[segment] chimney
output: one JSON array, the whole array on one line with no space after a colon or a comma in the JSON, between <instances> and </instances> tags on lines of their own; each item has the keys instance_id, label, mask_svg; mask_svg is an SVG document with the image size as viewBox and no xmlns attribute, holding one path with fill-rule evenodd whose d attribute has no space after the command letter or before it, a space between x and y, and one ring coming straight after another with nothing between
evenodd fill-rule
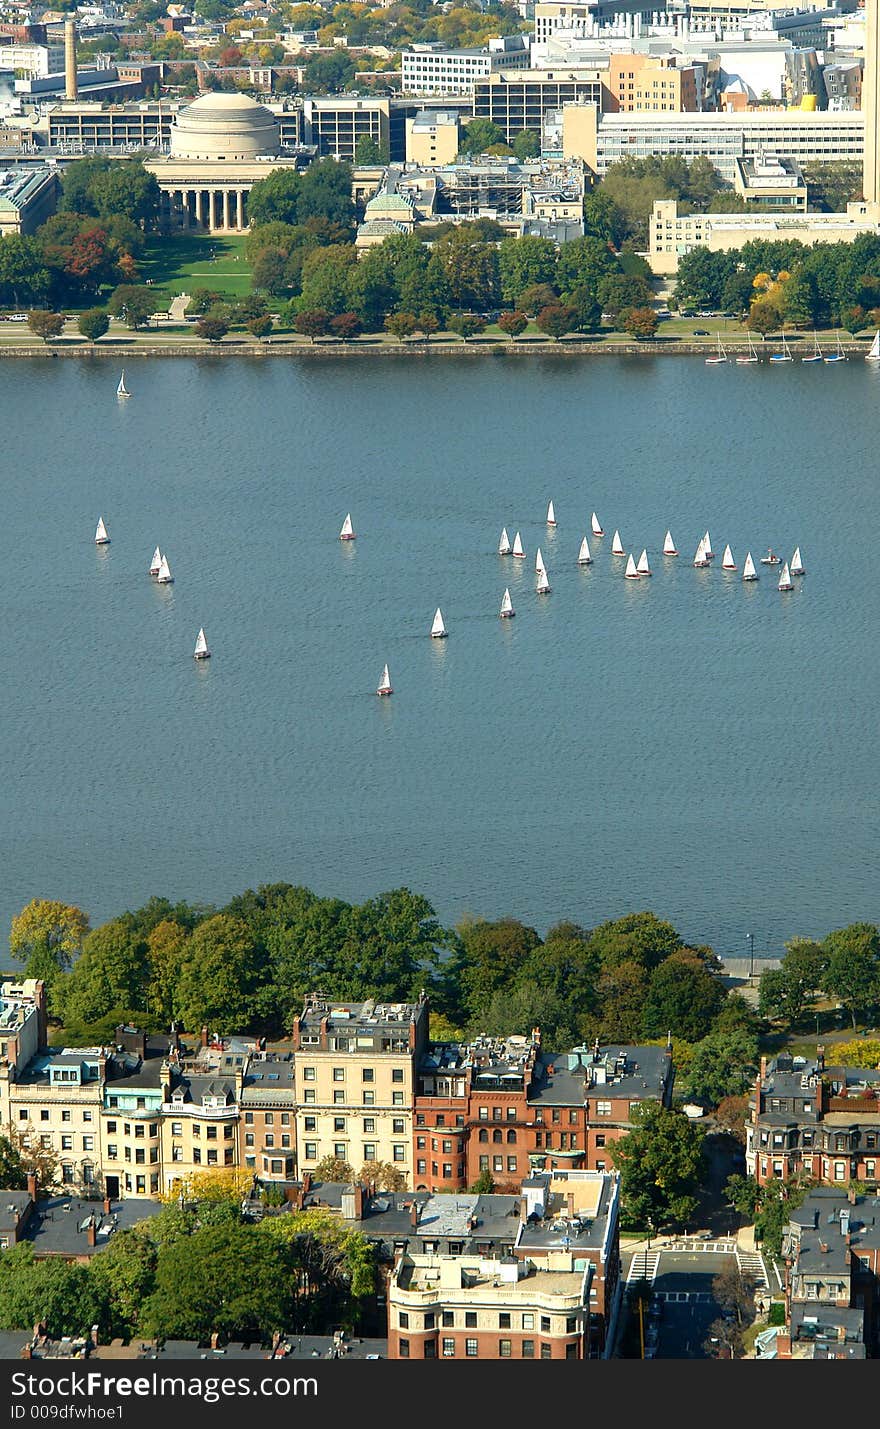
<instances>
[{"instance_id":1,"label":"chimney","mask_svg":"<svg viewBox=\"0 0 880 1429\"><path fill-rule=\"evenodd\" d=\"M414 1200L412 1201L410 1209L410 1225L412 1229L418 1228L420 1213L420 1207L418 1202Z\"/></svg>"},{"instance_id":2,"label":"chimney","mask_svg":"<svg viewBox=\"0 0 880 1429\"><path fill-rule=\"evenodd\" d=\"M104 1198L102 1207L104 1215L110 1216L111 1212L111 1202L109 1196L105 1196Z\"/></svg>"},{"instance_id":3,"label":"chimney","mask_svg":"<svg viewBox=\"0 0 880 1429\"><path fill-rule=\"evenodd\" d=\"M765 1055L762 1055L760 1059L760 1076L762 1084L766 1078L767 1072L767 1059Z\"/></svg>"},{"instance_id":4,"label":"chimney","mask_svg":"<svg viewBox=\"0 0 880 1429\"><path fill-rule=\"evenodd\" d=\"M29 1172L27 1175L27 1192L32 1202L36 1202L37 1198L37 1176L35 1172Z\"/></svg>"},{"instance_id":5,"label":"chimney","mask_svg":"<svg viewBox=\"0 0 880 1429\"><path fill-rule=\"evenodd\" d=\"M566 1196L567 1211L569 1218L573 1218L575 1213L574 1195L571 1191Z\"/></svg>"},{"instance_id":6,"label":"chimney","mask_svg":"<svg viewBox=\"0 0 880 1429\"><path fill-rule=\"evenodd\" d=\"M78 97L78 88L76 54L76 23L74 18L70 17L65 20L64 27L65 61L65 99L75 101Z\"/></svg>"},{"instance_id":7,"label":"chimney","mask_svg":"<svg viewBox=\"0 0 880 1429\"><path fill-rule=\"evenodd\" d=\"M304 1196L310 1191L312 1183L311 1171L304 1171L302 1177L302 1191Z\"/></svg>"},{"instance_id":8,"label":"chimney","mask_svg":"<svg viewBox=\"0 0 880 1429\"><path fill-rule=\"evenodd\" d=\"M354 1218L359 1220L363 1218L364 1200L364 1186L359 1182L355 1182L353 1187L354 1199Z\"/></svg>"},{"instance_id":9,"label":"chimney","mask_svg":"<svg viewBox=\"0 0 880 1429\"><path fill-rule=\"evenodd\" d=\"M519 1214L519 1218L521 1222L525 1223L528 1219L529 1212L528 1207L528 1197L524 1194L520 1196Z\"/></svg>"},{"instance_id":10,"label":"chimney","mask_svg":"<svg viewBox=\"0 0 880 1429\"><path fill-rule=\"evenodd\" d=\"M89 1247L96 1247L96 1228L94 1216L90 1216L87 1227L87 1243Z\"/></svg>"},{"instance_id":11,"label":"chimney","mask_svg":"<svg viewBox=\"0 0 880 1429\"><path fill-rule=\"evenodd\" d=\"M852 1186L847 1190L847 1197L850 1204L854 1206L857 1202L857 1191L856 1187Z\"/></svg>"},{"instance_id":12,"label":"chimney","mask_svg":"<svg viewBox=\"0 0 880 1429\"><path fill-rule=\"evenodd\" d=\"M202 1048L207 1048L209 1043L208 1029L206 1025L201 1026L200 1039L200 1044Z\"/></svg>"},{"instance_id":13,"label":"chimney","mask_svg":"<svg viewBox=\"0 0 880 1429\"><path fill-rule=\"evenodd\" d=\"M210 1340L210 1348L214 1350L218 1349L220 1334L216 1331L211 1333Z\"/></svg>"},{"instance_id":14,"label":"chimney","mask_svg":"<svg viewBox=\"0 0 880 1429\"><path fill-rule=\"evenodd\" d=\"M837 1329L837 1336L838 1342L843 1343L846 1339L846 1328L844 1324L840 1324Z\"/></svg>"}]
</instances>

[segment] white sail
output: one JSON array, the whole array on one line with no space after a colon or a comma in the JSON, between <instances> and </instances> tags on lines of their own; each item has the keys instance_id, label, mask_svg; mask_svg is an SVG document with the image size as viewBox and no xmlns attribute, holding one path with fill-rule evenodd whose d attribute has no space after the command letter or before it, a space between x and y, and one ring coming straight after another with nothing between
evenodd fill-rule
<instances>
[{"instance_id":1,"label":"white sail","mask_svg":"<svg viewBox=\"0 0 880 1429\"><path fill-rule=\"evenodd\" d=\"M503 527L499 543L498 554L503 555L509 555L511 552L511 546L506 527Z\"/></svg>"},{"instance_id":2,"label":"white sail","mask_svg":"<svg viewBox=\"0 0 880 1429\"><path fill-rule=\"evenodd\" d=\"M795 550L789 568L791 576L799 576L804 574L804 569L799 546Z\"/></svg>"},{"instance_id":3,"label":"white sail","mask_svg":"<svg viewBox=\"0 0 880 1429\"><path fill-rule=\"evenodd\" d=\"M649 564L646 549L643 549L637 563L637 569L639 576L651 576L652 574Z\"/></svg>"},{"instance_id":4,"label":"white sail","mask_svg":"<svg viewBox=\"0 0 880 1429\"><path fill-rule=\"evenodd\" d=\"M99 545L105 544L109 544L110 540L103 518L102 517L98 520L95 537L95 543Z\"/></svg>"},{"instance_id":5,"label":"white sail","mask_svg":"<svg viewBox=\"0 0 880 1429\"><path fill-rule=\"evenodd\" d=\"M525 555L520 533L518 530L515 535L512 550L513 556L523 558Z\"/></svg>"},{"instance_id":6,"label":"white sail","mask_svg":"<svg viewBox=\"0 0 880 1429\"><path fill-rule=\"evenodd\" d=\"M435 613L430 633L432 638L442 638L446 637L448 633L445 626L440 608L438 607Z\"/></svg>"},{"instance_id":7,"label":"white sail","mask_svg":"<svg viewBox=\"0 0 880 1429\"><path fill-rule=\"evenodd\" d=\"M500 618L506 618L513 617L515 613L512 603L509 589L505 589L500 610Z\"/></svg>"},{"instance_id":8,"label":"white sail","mask_svg":"<svg viewBox=\"0 0 880 1429\"><path fill-rule=\"evenodd\" d=\"M875 360L880 361L880 329L875 334L870 348L866 356L866 360Z\"/></svg>"},{"instance_id":9,"label":"white sail","mask_svg":"<svg viewBox=\"0 0 880 1429\"><path fill-rule=\"evenodd\" d=\"M204 629L200 628L198 633L194 651L194 658L199 659L210 658L210 653L205 634Z\"/></svg>"},{"instance_id":10,"label":"white sail","mask_svg":"<svg viewBox=\"0 0 880 1429\"><path fill-rule=\"evenodd\" d=\"M748 552L744 563L742 581L754 581L758 579L756 569L750 552Z\"/></svg>"},{"instance_id":11,"label":"white sail","mask_svg":"<svg viewBox=\"0 0 880 1429\"><path fill-rule=\"evenodd\" d=\"M705 552L705 538L701 538L696 551L693 563L694 567L705 567L709 565L709 560Z\"/></svg>"},{"instance_id":12,"label":"white sail","mask_svg":"<svg viewBox=\"0 0 880 1429\"><path fill-rule=\"evenodd\" d=\"M540 547L537 548L535 570L538 575L545 569L543 558Z\"/></svg>"},{"instance_id":13,"label":"white sail","mask_svg":"<svg viewBox=\"0 0 880 1429\"><path fill-rule=\"evenodd\" d=\"M730 545L726 544L722 559L722 569L734 571L737 569Z\"/></svg>"},{"instance_id":14,"label":"white sail","mask_svg":"<svg viewBox=\"0 0 880 1429\"><path fill-rule=\"evenodd\" d=\"M623 556L625 552L620 536L619 531L616 529L613 536L611 551L615 555Z\"/></svg>"},{"instance_id":15,"label":"white sail","mask_svg":"<svg viewBox=\"0 0 880 1429\"><path fill-rule=\"evenodd\" d=\"M640 574L633 556L631 552L628 557L625 575L627 578L636 579L640 578Z\"/></svg>"},{"instance_id":16,"label":"white sail","mask_svg":"<svg viewBox=\"0 0 880 1429\"><path fill-rule=\"evenodd\" d=\"M150 576L157 576L161 566L162 556L160 549L157 545L153 554L149 569Z\"/></svg>"},{"instance_id":17,"label":"white sail","mask_svg":"<svg viewBox=\"0 0 880 1429\"><path fill-rule=\"evenodd\" d=\"M678 555L670 530L667 530L663 547L663 554L669 556L674 556Z\"/></svg>"},{"instance_id":18,"label":"white sail","mask_svg":"<svg viewBox=\"0 0 880 1429\"><path fill-rule=\"evenodd\" d=\"M714 559L714 554L711 543L709 531L707 530L703 538L703 544L704 554L708 560Z\"/></svg>"},{"instance_id":19,"label":"white sail","mask_svg":"<svg viewBox=\"0 0 880 1429\"><path fill-rule=\"evenodd\" d=\"M537 573L536 592L540 594L550 593L551 588L546 568L542 567L540 571Z\"/></svg>"},{"instance_id":20,"label":"white sail","mask_svg":"<svg viewBox=\"0 0 880 1429\"><path fill-rule=\"evenodd\" d=\"M554 526L557 524L555 515L554 504L552 500L549 502L546 521L548 526Z\"/></svg>"},{"instance_id":21,"label":"white sail","mask_svg":"<svg viewBox=\"0 0 880 1429\"><path fill-rule=\"evenodd\" d=\"M157 574L157 581L160 583L172 583L173 579L167 557L163 554L161 561L159 570Z\"/></svg>"},{"instance_id":22,"label":"white sail","mask_svg":"<svg viewBox=\"0 0 880 1429\"><path fill-rule=\"evenodd\" d=\"M346 516L341 529L339 538L342 540L351 540L356 539L351 516L349 512Z\"/></svg>"},{"instance_id":23,"label":"white sail","mask_svg":"<svg viewBox=\"0 0 880 1429\"><path fill-rule=\"evenodd\" d=\"M597 515L594 510L591 516L591 529L593 534L600 537L604 535L604 531L600 523Z\"/></svg>"},{"instance_id":24,"label":"white sail","mask_svg":"<svg viewBox=\"0 0 880 1429\"><path fill-rule=\"evenodd\" d=\"M118 397L126 397L130 396L130 392L126 389L124 379L124 370L123 368L116 391Z\"/></svg>"},{"instance_id":25,"label":"white sail","mask_svg":"<svg viewBox=\"0 0 880 1429\"><path fill-rule=\"evenodd\" d=\"M388 664L385 664L380 682L377 688L377 695L389 695L393 693L390 677Z\"/></svg>"},{"instance_id":26,"label":"white sail","mask_svg":"<svg viewBox=\"0 0 880 1429\"><path fill-rule=\"evenodd\" d=\"M587 565L592 563L592 558L587 537L585 535L581 542L578 559L578 563L582 565Z\"/></svg>"},{"instance_id":27,"label":"white sail","mask_svg":"<svg viewBox=\"0 0 880 1429\"><path fill-rule=\"evenodd\" d=\"M783 563L782 570L777 587L781 591L785 591L793 589L793 583L791 579L788 563Z\"/></svg>"}]
</instances>

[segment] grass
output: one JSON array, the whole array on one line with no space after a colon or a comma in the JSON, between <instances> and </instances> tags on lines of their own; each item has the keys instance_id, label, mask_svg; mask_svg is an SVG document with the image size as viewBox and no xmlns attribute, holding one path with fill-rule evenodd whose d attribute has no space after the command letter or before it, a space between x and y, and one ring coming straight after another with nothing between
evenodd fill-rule
<instances>
[{"instance_id":1,"label":"grass","mask_svg":"<svg viewBox=\"0 0 880 1429\"><path fill-rule=\"evenodd\" d=\"M168 292L170 298L181 292L192 293L195 288L208 288L220 292L224 298L233 299L249 293L251 289L250 266L245 257L246 234L211 235L194 234L155 238L149 244L140 265L143 279L149 278L154 286Z\"/></svg>"}]
</instances>

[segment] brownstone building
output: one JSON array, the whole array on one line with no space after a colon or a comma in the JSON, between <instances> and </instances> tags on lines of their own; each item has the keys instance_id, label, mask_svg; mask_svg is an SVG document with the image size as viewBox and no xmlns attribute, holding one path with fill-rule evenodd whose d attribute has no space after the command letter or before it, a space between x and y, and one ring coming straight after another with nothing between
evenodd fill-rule
<instances>
[{"instance_id":1,"label":"brownstone building","mask_svg":"<svg viewBox=\"0 0 880 1429\"><path fill-rule=\"evenodd\" d=\"M761 1184L774 1178L789 1179L801 1173L823 1183L845 1183L853 1178L876 1186L880 1151L880 1070L826 1065L821 1048L813 1060L781 1054L774 1059L763 1058L750 1100L746 1150L746 1168Z\"/></svg>"}]
</instances>

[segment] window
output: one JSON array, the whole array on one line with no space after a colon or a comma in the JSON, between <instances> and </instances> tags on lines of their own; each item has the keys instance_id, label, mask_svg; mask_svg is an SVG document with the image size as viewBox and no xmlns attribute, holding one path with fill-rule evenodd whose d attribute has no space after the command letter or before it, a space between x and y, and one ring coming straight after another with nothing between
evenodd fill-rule
<instances>
[{"instance_id":1,"label":"window","mask_svg":"<svg viewBox=\"0 0 880 1429\"><path fill-rule=\"evenodd\" d=\"M425 1330L431 1330L435 1328L435 1315L432 1311L425 1314L424 1321L424 1326Z\"/></svg>"},{"instance_id":2,"label":"window","mask_svg":"<svg viewBox=\"0 0 880 1429\"><path fill-rule=\"evenodd\" d=\"M364 1067L362 1070L362 1081L365 1083L374 1083L374 1068Z\"/></svg>"},{"instance_id":3,"label":"window","mask_svg":"<svg viewBox=\"0 0 880 1429\"><path fill-rule=\"evenodd\" d=\"M541 1360L548 1360L552 1358L552 1350L550 1344L542 1342L540 1349L540 1356Z\"/></svg>"},{"instance_id":4,"label":"window","mask_svg":"<svg viewBox=\"0 0 880 1429\"><path fill-rule=\"evenodd\" d=\"M416 1125L421 1127L425 1125L425 1118L423 1114L419 1113L416 1116Z\"/></svg>"},{"instance_id":5,"label":"window","mask_svg":"<svg viewBox=\"0 0 880 1429\"><path fill-rule=\"evenodd\" d=\"M307 1066L302 1069L303 1079L305 1081L314 1081L316 1078L316 1068Z\"/></svg>"},{"instance_id":6,"label":"window","mask_svg":"<svg viewBox=\"0 0 880 1429\"><path fill-rule=\"evenodd\" d=\"M64 1164L62 1167L62 1181L66 1184L71 1184L74 1180L74 1167L68 1164Z\"/></svg>"},{"instance_id":7,"label":"window","mask_svg":"<svg viewBox=\"0 0 880 1429\"><path fill-rule=\"evenodd\" d=\"M409 1328L409 1316L407 1312L401 1311L400 1310L398 1323L400 1328Z\"/></svg>"},{"instance_id":8,"label":"window","mask_svg":"<svg viewBox=\"0 0 880 1429\"><path fill-rule=\"evenodd\" d=\"M508 1173L516 1173L518 1166L517 1157L515 1155L507 1157L507 1169Z\"/></svg>"},{"instance_id":9,"label":"window","mask_svg":"<svg viewBox=\"0 0 880 1429\"><path fill-rule=\"evenodd\" d=\"M192 1127L192 1135L195 1137L200 1137L201 1133L201 1127L199 1123L194 1123Z\"/></svg>"},{"instance_id":10,"label":"window","mask_svg":"<svg viewBox=\"0 0 880 1429\"><path fill-rule=\"evenodd\" d=\"M183 1160L183 1147L175 1144L172 1148L172 1161L179 1162Z\"/></svg>"},{"instance_id":11,"label":"window","mask_svg":"<svg viewBox=\"0 0 880 1429\"><path fill-rule=\"evenodd\" d=\"M574 1343L570 1343L566 1345L565 1356L566 1359L578 1359L578 1346Z\"/></svg>"},{"instance_id":12,"label":"window","mask_svg":"<svg viewBox=\"0 0 880 1429\"><path fill-rule=\"evenodd\" d=\"M578 1118L578 1114L577 1110L573 1109L569 1113L569 1120L570 1124L577 1124Z\"/></svg>"},{"instance_id":13,"label":"window","mask_svg":"<svg viewBox=\"0 0 880 1429\"><path fill-rule=\"evenodd\" d=\"M400 1358L409 1358L409 1340L401 1338L398 1341L398 1354Z\"/></svg>"},{"instance_id":14,"label":"window","mask_svg":"<svg viewBox=\"0 0 880 1429\"><path fill-rule=\"evenodd\" d=\"M511 1314L508 1312L501 1312L499 1315L499 1329L511 1329Z\"/></svg>"},{"instance_id":15,"label":"window","mask_svg":"<svg viewBox=\"0 0 880 1429\"><path fill-rule=\"evenodd\" d=\"M846 1163L842 1162L836 1162L834 1170L834 1179L839 1181L846 1180Z\"/></svg>"},{"instance_id":16,"label":"window","mask_svg":"<svg viewBox=\"0 0 880 1429\"><path fill-rule=\"evenodd\" d=\"M533 1359L535 1356L535 1344L533 1339L524 1339L522 1342L522 1357L525 1359Z\"/></svg>"},{"instance_id":17,"label":"window","mask_svg":"<svg viewBox=\"0 0 880 1429\"><path fill-rule=\"evenodd\" d=\"M178 1137L182 1136L182 1122L176 1122L172 1121L171 1126L171 1136Z\"/></svg>"},{"instance_id":18,"label":"window","mask_svg":"<svg viewBox=\"0 0 880 1429\"><path fill-rule=\"evenodd\" d=\"M442 1172L444 1180L449 1180L452 1176L452 1167L451 1163L443 1163Z\"/></svg>"},{"instance_id":19,"label":"window","mask_svg":"<svg viewBox=\"0 0 880 1429\"><path fill-rule=\"evenodd\" d=\"M436 1126L441 1127L445 1126L445 1114L441 1113L438 1113L435 1118Z\"/></svg>"},{"instance_id":20,"label":"window","mask_svg":"<svg viewBox=\"0 0 880 1429\"><path fill-rule=\"evenodd\" d=\"M281 1112L281 1122L282 1126L290 1126L290 1112Z\"/></svg>"},{"instance_id":21,"label":"window","mask_svg":"<svg viewBox=\"0 0 880 1429\"><path fill-rule=\"evenodd\" d=\"M43 1149L50 1150L52 1147L52 1137L51 1133L41 1135L40 1140L40 1144Z\"/></svg>"},{"instance_id":22,"label":"window","mask_svg":"<svg viewBox=\"0 0 880 1429\"><path fill-rule=\"evenodd\" d=\"M422 1175L426 1174L426 1163L425 1159L419 1159L416 1164L417 1174Z\"/></svg>"},{"instance_id":23,"label":"window","mask_svg":"<svg viewBox=\"0 0 880 1429\"><path fill-rule=\"evenodd\" d=\"M499 1339L499 1358L511 1358L511 1341L509 1338Z\"/></svg>"},{"instance_id":24,"label":"window","mask_svg":"<svg viewBox=\"0 0 880 1429\"><path fill-rule=\"evenodd\" d=\"M344 1133L346 1130L346 1119L343 1117L334 1117L334 1124L333 1128L335 1133ZM267 1145L269 1141L267 1137Z\"/></svg>"},{"instance_id":25,"label":"window","mask_svg":"<svg viewBox=\"0 0 880 1429\"><path fill-rule=\"evenodd\" d=\"M365 1106L374 1106L374 1092L370 1091L364 1091L362 1097L364 1107Z\"/></svg>"},{"instance_id":26,"label":"window","mask_svg":"<svg viewBox=\"0 0 880 1429\"><path fill-rule=\"evenodd\" d=\"M364 1133L375 1133L375 1118L371 1117L367 1117L363 1119L363 1129Z\"/></svg>"},{"instance_id":27,"label":"window","mask_svg":"<svg viewBox=\"0 0 880 1429\"><path fill-rule=\"evenodd\" d=\"M108 1158L114 1161L118 1156L118 1149L116 1144L108 1144L107 1150Z\"/></svg>"},{"instance_id":28,"label":"window","mask_svg":"<svg viewBox=\"0 0 880 1429\"><path fill-rule=\"evenodd\" d=\"M473 1311L465 1311L465 1328L477 1328L477 1313Z\"/></svg>"},{"instance_id":29,"label":"window","mask_svg":"<svg viewBox=\"0 0 880 1429\"><path fill-rule=\"evenodd\" d=\"M495 1156L492 1158L493 1162L493 1171L498 1172L503 1172L503 1164L504 1158L501 1156Z\"/></svg>"},{"instance_id":30,"label":"window","mask_svg":"<svg viewBox=\"0 0 880 1429\"><path fill-rule=\"evenodd\" d=\"M345 1081L345 1071L344 1067L334 1067L332 1070L332 1081L339 1083Z\"/></svg>"},{"instance_id":31,"label":"window","mask_svg":"<svg viewBox=\"0 0 880 1429\"><path fill-rule=\"evenodd\" d=\"M404 1106L404 1093L396 1091L392 1093L392 1106Z\"/></svg>"},{"instance_id":32,"label":"window","mask_svg":"<svg viewBox=\"0 0 880 1429\"><path fill-rule=\"evenodd\" d=\"M508 1144L517 1144L517 1134L515 1130L508 1130L506 1134L506 1140Z\"/></svg>"},{"instance_id":33,"label":"window","mask_svg":"<svg viewBox=\"0 0 880 1429\"><path fill-rule=\"evenodd\" d=\"M270 1133L265 1135L264 1140L266 1149L274 1149L274 1134Z\"/></svg>"},{"instance_id":34,"label":"window","mask_svg":"<svg viewBox=\"0 0 880 1429\"><path fill-rule=\"evenodd\" d=\"M501 1130L493 1130L492 1136L492 1140L494 1144L499 1144L503 1142L503 1134Z\"/></svg>"},{"instance_id":35,"label":"window","mask_svg":"<svg viewBox=\"0 0 880 1429\"><path fill-rule=\"evenodd\" d=\"M542 1333L550 1333L551 1329L551 1320L549 1316L544 1316L542 1315L540 1319L540 1328Z\"/></svg>"},{"instance_id":36,"label":"window","mask_svg":"<svg viewBox=\"0 0 880 1429\"><path fill-rule=\"evenodd\" d=\"M432 1359L436 1358L436 1338L425 1339L424 1346L424 1359Z\"/></svg>"},{"instance_id":37,"label":"window","mask_svg":"<svg viewBox=\"0 0 880 1429\"><path fill-rule=\"evenodd\" d=\"M606 1144L606 1138L604 1134L597 1134L595 1140L596 1148L604 1148Z\"/></svg>"},{"instance_id":38,"label":"window","mask_svg":"<svg viewBox=\"0 0 880 1429\"><path fill-rule=\"evenodd\" d=\"M304 1159L309 1160L317 1160L317 1143L313 1142L305 1142L304 1147Z\"/></svg>"},{"instance_id":39,"label":"window","mask_svg":"<svg viewBox=\"0 0 880 1429\"><path fill-rule=\"evenodd\" d=\"M346 1095L344 1090L334 1090L333 1095L333 1105L344 1105L346 1101Z\"/></svg>"},{"instance_id":40,"label":"window","mask_svg":"<svg viewBox=\"0 0 880 1429\"><path fill-rule=\"evenodd\" d=\"M478 1112L479 1118L482 1121L488 1120L488 1107L480 1107Z\"/></svg>"},{"instance_id":41,"label":"window","mask_svg":"<svg viewBox=\"0 0 880 1429\"><path fill-rule=\"evenodd\" d=\"M376 1160L376 1143L365 1143L363 1147L364 1161L372 1161Z\"/></svg>"},{"instance_id":42,"label":"window","mask_svg":"<svg viewBox=\"0 0 880 1429\"><path fill-rule=\"evenodd\" d=\"M522 1318L522 1328L525 1330L530 1330L534 1329L534 1313L523 1313Z\"/></svg>"},{"instance_id":43,"label":"window","mask_svg":"<svg viewBox=\"0 0 880 1429\"><path fill-rule=\"evenodd\" d=\"M566 1334L573 1334L577 1332L577 1317L567 1317L566 1322Z\"/></svg>"},{"instance_id":44,"label":"window","mask_svg":"<svg viewBox=\"0 0 880 1429\"><path fill-rule=\"evenodd\" d=\"M481 1128L478 1133L478 1141L482 1143L487 1143L489 1138L489 1133L485 1128Z\"/></svg>"},{"instance_id":45,"label":"window","mask_svg":"<svg viewBox=\"0 0 880 1429\"><path fill-rule=\"evenodd\" d=\"M442 1340L442 1356L451 1358L455 1356L455 1339L450 1337L449 1338L445 1337Z\"/></svg>"},{"instance_id":46,"label":"window","mask_svg":"<svg viewBox=\"0 0 880 1429\"><path fill-rule=\"evenodd\" d=\"M201 1150L198 1148L193 1148L193 1160L194 1164L201 1164Z\"/></svg>"},{"instance_id":47,"label":"window","mask_svg":"<svg viewBox=\"0 0 880 1429\"><path fill-rule=\"evenodd\" d=\"M596 1114L598 1115L611 1116L611 1101L597 1101L596 1106Z\"/></svg>"},{"instance_id":48,"label":"window","mask_svg":"<svg viewBox=\"0 0 880 1429\"><path fill-rule=\"evenodd\" d=\"M500 1121L502 1118L502 1111L500 1107L492 1107L492 1121Z\"/></svg>"},{"instance_id":49,"label":"window","mask_svg":"<svg viewBox=\"0 0 880 1429\"><path fill-rule=\"evenodd\" d=\"M392 1071L392 1083L403 1083L404 1079L404 1072L402 1068L394 1068Z\"/></svg>"},{"instance_id":50,"label":"window","mask_svg":"<svg viewBox=\"0 0 880 1429\"><path fill-rule=\"evenodd\" d=\"M72 1135L62 1135L61 1140L61 1150L73 1150L73 1139Z\"/></svg>"},{"instance_id":51,"label":"window","mask_svg":"<svg viewBox=\"0 0 880 1429\"><path fill-rule=\"evenodd\" d=\"M135 1153L135 1164L145 1164L145 1152L144 1148L136 1148Z\"/></svg>"},{"instance_id":52,"label":"window","mask_svg":"<svg viewBox=\"0 0 880 1429\"><path fill-rule=\"evenodd\" d=\"M40 1110L40 1118L41 1122L48 1122L50 1119L50 1114L49 1109L44 1108Z\"/></svg>"},{"instance_id":53,"label":"window","mask_svg":"<svg viewBox=\"0 0 880 1429\"><path fill-rule=\"evenodd\" d=\"M552 1114L552 1123L559 1123L561 1119L561 1112L557 1109L553 1109Z\"/></svg>"},{"instance_id":54,"label":"window","mask_svg":"<svg viewBox=\"0 0 880 1429\"><path fill-rule=\"evenodd\" d=\"M216 1149L208 1149L207 1154L207 1164L212 1165L218 1164L218 1154Z\"/></svg>"},{"instance_id":55,"label":"window","mask_svg":"<svg viewBox=\"0 0 880 1429\"><path fill-rule=\"evenodd\" d=\"M398 1163L405 1162L406 1158L406 1144L394 1144L392 1149L393 1153L393 1161Z\"/></svg>"},{"instance_id":56,"label":"window","mask_svg":"<svg viewBox=\"0 0 880 1429\"><path fill-rule=\"evenodd\" d=\"M488 1171L489 1167L489 1160L488 1156L482 1155L479 1158L479 1171Z\"/></svg>"},{"instance_id":57,"label":"window","mask_svg":"<svg viewBox=\"0 0 880 1429\"><path fill-rule=\"evenodd\" d=\"M214 1125L208 1125L206 1128L206 1133L207 1139L216 1140L218 1139L217 1127Z\"/></svg>"},{"instance_id":58,"label":"window","mask_svg":"<svg viewBox=\"0 0 880 1429\"><path fill-rule=\"evenodd\" d=\"M82 1116L83 1114L83 1121L87 1123L93 1120L92 1110L84 1110Z\"/></svg>"},{"instance_id":59,"label":"window","mask_svg":"<svg viewBox=\"0 0 880 1429\"><path fill-rule=\"evenodd\" d=\"M465 1345L465 1349L466 1357L478 1357L478 1342L476 1338L466 1338Z\"/></svg>"},{"instance_id":60,"label":"window","mask_svg":"<svg viewBox=\"0 0 880 1429\"><path fill-rule=\"evenodd\" d=\"M333 1153L334 1157L341 1160L345 1160L347 1156L347 1145L344 1143L334 1143L334 1148Z\"/></svg>"},{"instance_id":61,"label":"window","mask_svg":"<svg viewBox=\"0 0 880 1429\"><path fill-rule=\"evenodd\" d=\"M392 1131L394 1135L401 1135L405 1134L405 1120L402 1118L393 1118ZM444 1142L444 1150L446 1146Z\"/></svg>"}]
</instances>

